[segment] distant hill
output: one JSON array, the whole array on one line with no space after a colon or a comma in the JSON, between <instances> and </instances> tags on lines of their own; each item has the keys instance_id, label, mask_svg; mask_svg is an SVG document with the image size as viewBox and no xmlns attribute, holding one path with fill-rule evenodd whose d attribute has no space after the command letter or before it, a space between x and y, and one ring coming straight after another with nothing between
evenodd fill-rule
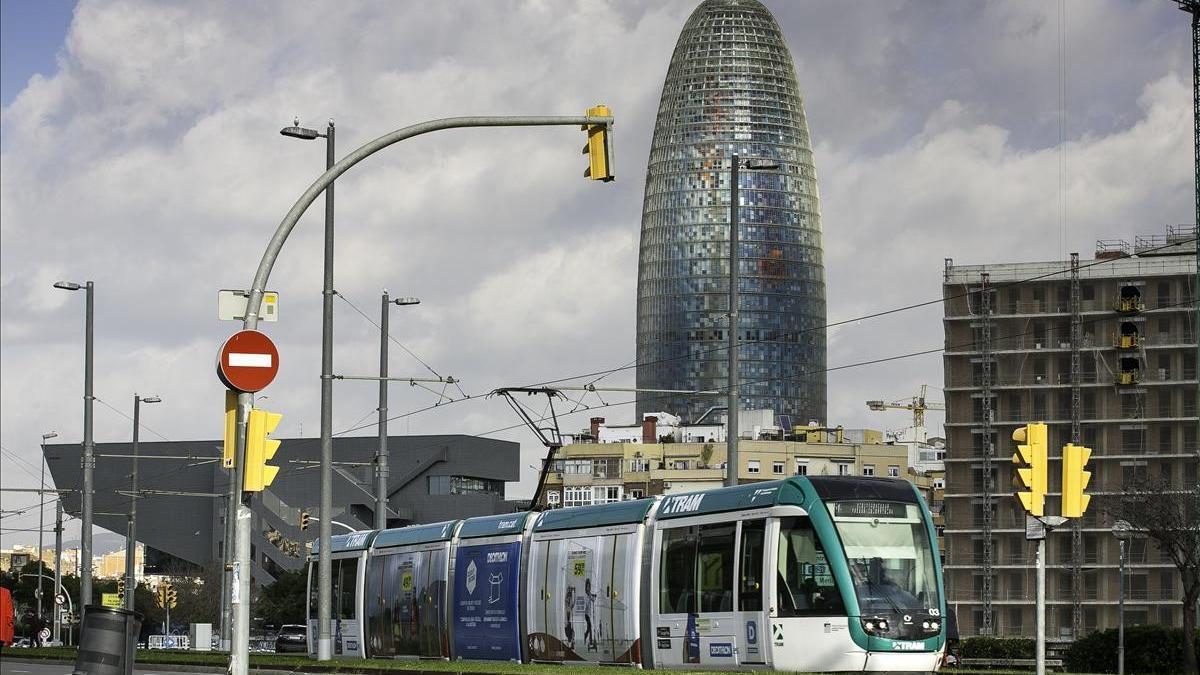
<instances>
[{"instance_id":1,"label":"distant hill","mask_svg":"<svg viewBox=\"0 0 1200 675\"><path fill-rule=\"evenodd\" d=\"M122 551L125 547L125 537L114 533L98 533L93 534L92 545L94 555L101 555L117 551ZM79 548L80 544L79 540L64 540L63 545L64 550ZM47 545L53 547L52 539Z\"/></svg>"}]
</instances>

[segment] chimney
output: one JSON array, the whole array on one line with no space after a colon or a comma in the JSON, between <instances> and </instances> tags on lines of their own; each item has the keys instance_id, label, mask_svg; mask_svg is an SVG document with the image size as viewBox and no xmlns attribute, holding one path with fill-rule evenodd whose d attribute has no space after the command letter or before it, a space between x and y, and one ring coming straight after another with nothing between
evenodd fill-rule
<instances>
[{"instance_id":1,"label":"chimney","mask_svg":"<svg viewBox=\"0 0 1200 675\"><path fill-rule=\"evenodd\" d=\"M642 443L658 443L657 430L657 416L652 415L648 415L644 417L642 425Z\"/></svg>"},{"instance_id":2,"label":"chimney","mask_svg":"<svg viewBox=\"0 0 1200 675\"><path fill-rule=\"evenodd\" d=\"M590 420L590 432L594 442L599 442L599 427L605 423L605 417L592 417Z\"/></svg>"}]
</instances>

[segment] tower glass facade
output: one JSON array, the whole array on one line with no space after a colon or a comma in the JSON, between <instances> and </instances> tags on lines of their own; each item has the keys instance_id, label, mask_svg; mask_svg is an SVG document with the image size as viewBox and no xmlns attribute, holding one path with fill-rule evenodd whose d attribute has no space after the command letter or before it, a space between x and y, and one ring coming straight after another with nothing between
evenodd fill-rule
<instances>
[{"instance_id":1,"label":"tower glass facade","mask_svg":"<svg viewBox=\"0 0 1200 675\"><path fill-rule=\"evenodd\" d=\"M826 306L819 201L809 133L792 59L775 19L757 0L706 0L690 15L676 44L662 92L648 166L641 229L637 314L637 387L645 389L723 391L727 383L731 155L779 164L779 169L739 172L739 307L741 402L743 409L768 408L799 423L826 418ZM639 393L638 414L663 410L693 420L725 399L711 395Z\"/></svg>"}]
</instances>

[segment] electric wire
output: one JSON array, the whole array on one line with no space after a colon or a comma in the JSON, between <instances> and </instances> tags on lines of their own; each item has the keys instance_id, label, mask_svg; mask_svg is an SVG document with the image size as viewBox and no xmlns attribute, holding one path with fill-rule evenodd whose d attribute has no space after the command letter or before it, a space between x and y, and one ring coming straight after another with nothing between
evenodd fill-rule
<instances>
[{"instance_id":1,"label":"electric wire","mask_svg":"<svg viewBox=\"0 0 1200 675\"><path fill-rule=\"evenodd\" d=\"M395 338L389 331L387 336L390 341L397 345L408 354L417 361L436 377L443 378L443 376L435 370L427 363L405 345ZM335 290L334 294L345 302L357 313L378 330L382 331L382 327L354 304L340 292Z\"/></svg>"}]
</instances>

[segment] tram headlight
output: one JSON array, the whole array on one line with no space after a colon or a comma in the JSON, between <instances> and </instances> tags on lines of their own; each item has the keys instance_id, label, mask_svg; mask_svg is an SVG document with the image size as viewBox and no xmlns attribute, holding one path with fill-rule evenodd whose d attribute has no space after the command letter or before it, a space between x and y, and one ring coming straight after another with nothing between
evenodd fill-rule
<instances>
[{"instance_id":1,"label":"tram headlight","mask_svg":"<svg viewBox=\"0 0 1200 675\"><path fill-rule=\"evenodd\" d=\"M939 630L940 626L939 622L935 621L931 622L931 630L935 632Z\"/></svg>"},{"instance_id":2,"label":"tram headlight","mask_svg":"<svg viewBox=\"0 0 1200 675\"><path fill-rule=\"evenodd\" d=\"M865 631L869 634L875 634L886 633L889 628L888 620L881 618L875 617L870 619L862 618L862 625Z\"/></svg>"},{"instance_id":3,"label":"tram headlight","mask_svg":"<svg viewBox=\"0 0 1200 675\"><path fill-rule=\"evenodd\" d=\"M929 621L923 621L922 624L922 628L926 630L928 630L932 627Z\"/></svg>"},{"instance_id":4,"label":"tram headlight","mask_svg":"<svg viewBox=\"0 0 1200 675\"><path fill-rule=\"evenodd\" d=\"M865 630L868 632L874 632L875 628L874 622L870 621L865 621L864 624Z\"/></svg>"}]
</instances>

